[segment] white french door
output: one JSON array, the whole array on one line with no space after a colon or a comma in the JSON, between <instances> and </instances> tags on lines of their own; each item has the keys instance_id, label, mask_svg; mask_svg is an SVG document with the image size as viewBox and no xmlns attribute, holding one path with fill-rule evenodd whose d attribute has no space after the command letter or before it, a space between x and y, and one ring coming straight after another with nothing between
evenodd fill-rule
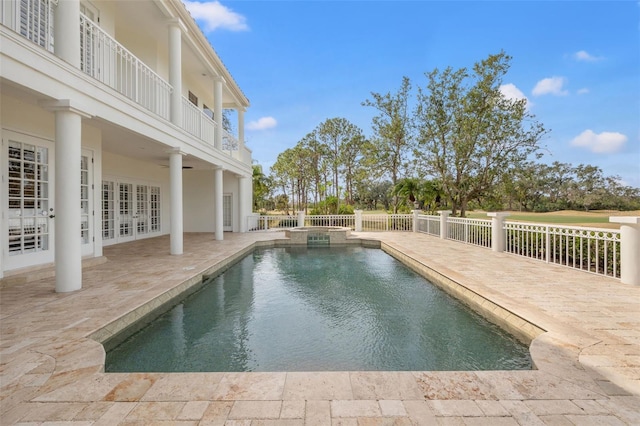
<instances>
[{"instance_id":1,"label":"white french door","mask_svg":"<svg viewBox=\"0 0 640 426\"><path fill-rule=\"evenodd\" d=\"M81 233L82 255L84 256L93 254L95 246L94 227L94 215L93 196L94 192L93 175L93 151L83 149L80 162L81 166L81 198L80 202L81 206Z\"/></svg>"},{"instance_id":2,"label":"white french door","mask_svg":"<svg viewBox=\"0 0 640 426\"><path fill-rule=\"evenodd\" d=\"M143 183L138 183L125 180L112 179L102 181L102 236L104 245L130 241L141 238L155 236L161 234L161 212L160 187Z\"/></svg>"},{"instance_id":3,"label":"white french door","mask_svg":"<svg viewBox=\"0 0 640 426\"><path fill-rule=\"evenodd\" d=\"M223 194L223 231L233 231L233 213L232 194Z\"/></svg>"},{"instance_id":4,"label":"white french door","mask_svg":"<svg viewBox=\"0 0 640 426\"><path fill-rule=\"evenodd\" d=\"M4 181L2 192L6 195L2 198L7 202L1 207L8 220L3 221L4 246L3 250L3 263L6 270L53 262L54 235L53 219L54 155L53 142L31 136L4 130L2 142L2 162Z\"/></svg>"}]
</instances>

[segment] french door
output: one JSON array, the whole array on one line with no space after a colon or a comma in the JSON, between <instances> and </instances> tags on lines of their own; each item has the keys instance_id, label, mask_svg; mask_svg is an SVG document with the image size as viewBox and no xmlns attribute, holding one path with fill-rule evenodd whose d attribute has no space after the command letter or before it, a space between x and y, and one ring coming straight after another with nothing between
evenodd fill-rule
<instances>
[{"instance_id":1,"label":"french door","mask_svg":"<svg viewBox=\"0 0 640 426\"><path fill-rule=\"evenodd\" d=\"M111 179L102 181L102 235L104 245L130 241L141 238L159 235L161 231L161 212L160 187L143 183L139 183L123 180Z\"/></svg>"},{"instance_id":2,"label":"french door","mask_svg":"<svg viewBox=\"0 0 640 426\"><path fill-rule=\"evenodd\" d=\"M223 231L233 231L233 223L232 194L223 194Z\"/></svg>"},{"instance_id":3,"label":"french door","mask_svg":"<svg viewBox=\"0 0 640 426\"><path fill-rule=\"evenodd\" d=\"M2 231L6 239L3 249L3 263L6 270L53 262L54 257L53 200L54 176L54 144L50 141L31 136L3 130L2 149L3 175L7 177L3 186L6 203L1 207L8 220L2 222L5 227Z\"/></svg>"},{"instance_id":4,"label":"french door","mask_svg":"<svg viewBox=\"0 0 640 426\"><path fill-rule=\"evenodd\" d=\"M93 195L94 191L93 176L93 152L89 150L83 149L80 161L81 169L81 183L80 181L81 195L80 205L81 211L81 222L80 227L82 253L83 257L94 253L95 240L94 233L94 216Z\"/></svg>"}]
</instances>

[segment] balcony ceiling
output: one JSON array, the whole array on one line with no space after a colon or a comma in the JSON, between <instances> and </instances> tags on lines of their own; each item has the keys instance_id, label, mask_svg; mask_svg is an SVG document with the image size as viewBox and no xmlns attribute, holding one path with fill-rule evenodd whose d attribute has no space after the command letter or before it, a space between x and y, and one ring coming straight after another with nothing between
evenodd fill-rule
<instances>
[{"instance_id":1,"label":"balcony ceiling","mask_svg":"<svg viewBox=\"0 0 640 426\"><path fill-rule=\"evenodd\" d=\"M123 1L117 3L117 28L135 28L136 32L144 34L158 40L162 43L168 43L168 19L155 3L144 1ZM187 41L187 37L183 35L182 52L182 66L183 80L192 82L189 88L183 87L184 91L189 90L199 93L212 93L214 85L214 76L209 66L204 62L200 53L196 51L192 43ZM228 106L236 103L229 90L223 90L223 104ZM200 34L189 34L193 39L197 39ZM163 76L167 81L169 76ZM208 105L211 109L214 105ZM148 64L153 68L153 64ZM235 82L227 82L233 84Z\"/></svg>"}]
</instances>

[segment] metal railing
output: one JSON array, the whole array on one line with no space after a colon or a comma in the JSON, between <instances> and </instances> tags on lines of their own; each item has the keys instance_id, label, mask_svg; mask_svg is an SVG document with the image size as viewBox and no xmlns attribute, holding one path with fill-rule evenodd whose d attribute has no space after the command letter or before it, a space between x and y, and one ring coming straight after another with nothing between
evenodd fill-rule
<instances>
[{"instance_id":1,"label":"metal railing","mask_svg":"<svg viewBox=\"0 0 640 426\"><path fill-rule=\"evenodd\" d=\"M499 222L500 229L496 232L503 233L504 241L498 243L493 241L493 222L489 220L446 217L446 234L444 238L468 244L488 248L504 243L504 247L495 250L561 265L609 277L620 278L621 246L621 235L619 230L537 224L517 222ZM429 215L397 214L378 214L364 215L358 212L354 215L316 215L304 216L304 226L340 226L362 231L413 231L414 218L417 227L415 231L439 237L443 231L442 226L444 217ZM254 215L249 218L249 231L298 227L299 216L262 216Z\"/></svg>"},{"instance_id":2,"label":"metal railing","mask_svg":"<svg viewBox=\"0 0 640 426\"><path fill-rule=\"evenodd\" d=\"M506 240L505 251L511 253L544 261L550 263L558 264L602 275L620 278L620 234L618 230L536 224L512 222L505 222Z\"/></svg>"},{"instance_id":3,"label":"metal railing","mask_svg":"<svg viewBox=\"0 0 640 426\"><path fill-rule=\"evenodd\" d=\"M412 231L413 227L413 214L373 214L371 215L362 215L362 231Z\"/></svg>"},{"instance_id":4,"label":"metal railing","mask_svg":"<svg viewBox=\"0 0 640 426\"><path fill-rule=\"evenodd\" d=\"M248 225L248 231L264 231L274 229L289 229L298 226L298 216L276 215L253 215L249 216Z\"/></svg>"},{"instance_id":5,"label":"metal railing","mask_svg":"<svg viewBox=\"0 0 640 426\"><path fill-rule=\"evenodd\" d=\"M209 144L213 145L216 125L216 122L203 111L183 96L182 101L183 110L182 111L182 128L192 135Z\"/></svg>"},{"instance_id":6,"label":"metal railing","mask_svg":"<svg viewBox=\"0 0 640 426\"><path fill-rule=\"evenodd\" d=\"M305 215L305 226L329 226L348 227L355 230L355 215Z\"/></svg>"},{"instance_id":7,"label":"metal railing","mask_svg":"<svg viewBox=\"0 0 640 426\"><path fill-rule=\"evenodd\" d=\"M170 98L172 90L171 85L162 78L133 54L84 15L80 14L81 47L81 70L87 74L95 78L150 111L167 120L170 120Z\"/></svg>"},{"instance_id":8,"label":"metal railing","mask_svg":"<svg viewBox=\"0 0 640 426\"><path fill-rule=\"evenodd\" d=\"M418 215L417 220L417 232L425 233L431 235L436 236L440 236L440 222L441 220L439 216L429 215Z\"/></svg>"},{"instance_id":9,"label":"metal railing","mask_svg":"<svg viewBox=\"0 0 640 426\"><path fill-rule=\"evenodd\" d=\"M447 218L448 226L448 233L447 238L453 240L460 241L464 243L484 247L491 247L491 234L492 222L489 220L476 219L458 218Z\"/></svg>"}]
</instances>

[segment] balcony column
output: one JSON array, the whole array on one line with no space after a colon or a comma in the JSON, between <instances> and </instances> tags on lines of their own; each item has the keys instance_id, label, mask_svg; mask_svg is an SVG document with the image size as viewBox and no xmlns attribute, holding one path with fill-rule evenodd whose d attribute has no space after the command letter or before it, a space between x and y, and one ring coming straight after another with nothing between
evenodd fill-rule
<instances>
[{"instance_id":1,"label":"balcony column","mask_svg":"<svg viewBox=\"0 0 640 426\"><path fill-rule=\"evenodd\" d=\"M80 0L63 0L57 2L57 6L54 9L54 54L75 67L80 68L81 63L80 48Z\"/></svg>"},{"instance_id":2,"label":"balcony column","mask_svg":"<svg viewBox=\"0 0 640 426\"><path fill-rule=\"evenodd\" d=\"M181 20L176 18L169 21L169 82L172 87L170 102L170 112L171 122L178 127L182 127L182 59L181 48L182 44L181 39L182 32L187 32L186 28Z\"/></svg>"},{"instance_id":3,"label":"balcony column","mask_svg":"<svg viewBox=\"0 0 640 426\"><path fill-rule=\"evenodd\" d=\"M222 77L217 77L214 82L214 119L216 123L215 135L214 140L214 147L219 150L222 150L223 130L223 112L222 91L224 80Z\"/></svg>"},{"instance_id":4,"label":"balcony column","mask_svg":"<svg viewBox=\"0 0 640 426\"><path fill-rule=\"evenodd\" d=\"M245 135L244 136L245 128L244 130L245 120L244 116L245 110L244 108L238 108L237 112L238 118L238 140L239 160L243 160L244 139Z\"/></svg>"},{"instance_id":5,"label":"balcony column","mask_svg":"<svg viewBox=\"0 0 640 426\"><path fill-rule=\"evenodd\" d=\"M247 186L249 179L245 176L238 176L238 205L239 227L239 232L242 233L247 232L247 205L248 204L245 199L247 198ZM249 190L249 200L252 200L252 196Z\"/></svg>"},{"instance_id":6,"label":"balcony column","mask_svg":"<svg viewBox=\"0 0 640 426\"><path fill-rule=\"evenodd\" d=\"M170 249L170 255L179 255L183 254L183 191L182 160L185 153L178 148L169 151L170 157Z\"/></svg>"},{"instance_id":7,"label":"balcony column","mask_svg":"<svg viewBox=\"0 0 640 426\"><path fill-rule=\"evenodd\" d=\"M44 101L40 103L42 107L55 113L55 180L54 209L51 216L55 232L54 256L55 264L55 292L68 292L82 289L82 260L81 241L79 234L81 223L80 194L81 170L80 165L82 138L82 118L91 116L76 106L72 101L68 100Z\"/></svg>"},{"instance_id":8,"label":"balcony column","mask_svg":"<svg viewBox=\"0 0 640 426\"><path fill-rule=\"evenodd\" d=\"M223 224L223 167L218 167L214 169L214 220L215 240L221 241L224 239L223 234L224 229Z\"/></svg>"}]
</instances>

